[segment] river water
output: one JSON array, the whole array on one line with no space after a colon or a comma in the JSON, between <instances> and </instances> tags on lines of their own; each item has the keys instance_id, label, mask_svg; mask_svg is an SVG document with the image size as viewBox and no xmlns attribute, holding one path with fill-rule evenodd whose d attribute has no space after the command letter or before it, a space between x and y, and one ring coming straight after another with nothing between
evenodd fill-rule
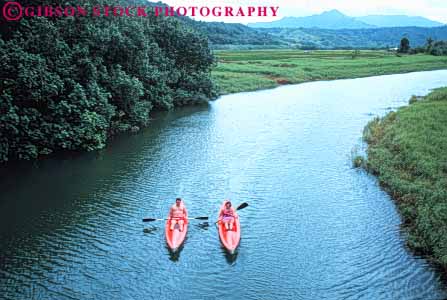
<instances>
[{"instance_id":1,"label":"river water","mask_svg":"<svg viewBox=\"0 0 447 300\"><path fill-rule=\"evenodd\" d=\"M361 137L363 128L370 119L406 104L411 95L424 95L433 88L447 85L447 71L434 71L348 80L326 81L285 86L271 90L227 95L206 106L190 108L155 115L151 127L137 134L116 138L106 150L95 153L55 157L36 163L10 166L0 172L0 299L442 299L447 296L445 283L425 260L412 254L405 246L405 241L399 227L400 217L390 197L380 189L375 178L362 171L351 167L351 150L362 151ZM210 222L191 221L186 242L179 254L169 253L164 240L163 222L142 223L142 217L165 217L176 196L184 197L190 216L210 216ZM221 246L213 222L223 198L231 198L234 204L248 201L249 207L239 211L243 236L236 255L228 255Z\"/></svg>"}]
</instances>

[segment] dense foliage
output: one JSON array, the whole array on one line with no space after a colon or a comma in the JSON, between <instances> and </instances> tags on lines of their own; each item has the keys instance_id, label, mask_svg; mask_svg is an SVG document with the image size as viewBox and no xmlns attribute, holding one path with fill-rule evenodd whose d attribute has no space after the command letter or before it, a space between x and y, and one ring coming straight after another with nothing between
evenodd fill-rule
<instances>
[{"instance_id":1,"label":"dense foliage","mask_svg":"<svg viewBox=\"0 0 447 300\"><path fill-rule=\"evenodd\" d=\"M413 48L408 48L408 53L411 54L418 54L423 53L432 55L437 56L446 56L447 54L447 41L435 41L430 36L427 40L425 45Z\"/></svg>"},{"instance_id":2,"label":"dense foliage","mask_svg":"<svg viewBox=\"0 0 447 300\"><path fill-rule=\"evenodd\" d=\"M434 41L433 39L429 38L425 46L420 48L422 48L419 52L425 52L425 53L437 56L443 56L447 55L447 41ZM416 53L418 52L417 49L416 48Z\"/></svg>"},{"instance_id":3,"label":"dense foliage","mask_svg":"<svg viewBox=\"0 0 447 300\"><path fill-rule=\"evenodd\" d=\"M431 45L427 45L427 53L437 56L446 56L447 54L447 41L438 41L436 42L435 42Z\"/></svg>"},{"instance_id":4,"label":"dense foliage","mask_svg":"<svg viewBox=\"0 0 447 300\"><path fill-rule=\"evenodd\" d=\"M403 27L381 28L359 29L340 29L336 30L332 29L310 28L251 28L241 24L216 22L195 22L189 19L183 18L188 22L207 36L210 42L210 47L214 49L234 50L257 49L297 48L310 50L317 49L380 49L395 48L399 47L401 39L405 37L410 40L413 47L423 47L427 39L431 37L436 40L447 40L447 26L429 28L419 27Z\"/></svg>"},{"instance_id":5,"label":"dense foliage","mask_svg":"<svg viewBox=\"0 0 447 300\"><path fill-rule=\"evenodd\" d=\"M0 162L17 159L30 159L59 150L92 150L102 148L111 134L148 125L150 111L154 109L169 109L176 106L205 101L214 95L210 72L213 62L207 38L179 19L150 16L146 17L93 17L25 18L18 22L2 22L0 31ZM89 1L58 1L66 5L90 7ZM22 6L54 4L54 1L23 1ZM94 5L113 5L119 2L110 0L97 0Z\"/></svg>"},{"instance_id":6,"label":"dense foliage","mask_svg":"<svg viewBox=\"0 0 447 300\"><path fill-rule=\"evenodd\" d=\"M214 49L236 50L251 49L261 49L294 48L311 50L318 49L379 49L395 48L399 47L401 39L405 37L410 40L413 47L423 47L427 39L431 37L436 40L447 40L447 26L430 28L414 27L375 28L367 29L342 29L336 30L332 29L310 28L251 28L241 24L210 22L195 22L190 20L194 27L201 31L209 38L210 46Z\"/></svg>"},{"instance_id":7,"label":"dense foliage","mask_svg":"<svg viewBox=\"0 0 447 300\"><path fill-rule=\"evenodd\" d=\"M246 26L241 24L217 22L196 22L194 26L208 36L212 48L217 49L227 49L232 48L231 45L235 48L252 48L271 47L276 48L282 46L286 46L287 44L279 38Z\"/></svg>"},{"instance_id":8,"label":"dense foliage","mask_svg":"<svg viewBox=\"0 0 447 300\"><path fill-rule=\"evenodd\" d=\"M412 248L430 256L447 271L447 163L445 154L447 153L447 88L442 88L434 91L421 99L413 96L409 106L390 113L382 119L378 118L369 123L364 132L364 137L368 144L368 150L367 169L377 175L380 182L391 194L396 199L404 220L404 224L409 233L408 242Z\"/></svg>"},{"instance_id":9,"label":"dense foliage","mask_svg":"<svg viewBox=\"0 0 447 300\"><path fill-rule=\"evenodd\" d=\"M398 49L398 52L403 53L408 53L410 49L410 42L408 38L405 37L401 39L400 45Z\"/></svg>"},{"instance_id":10,"label":"dense foliage","mask_svg":"<svg viewBox=\"0 0 447 300\"><path fill-rule=\"evenodd\" d=\"M274 36L284 41L287 47L294 47L304 49L335 49L360 48L364 49L381 48L393 48L398 47L402 38L405 37L409 39L413 47L423 46L428 38L431 37L436 40L447 40L447 25L440 27L427 28L419 27L402 27L382 28L360 29L342 29L338 30L314 28L279 28L257 29L260 31Z\"/></svg>"}]
</instances>

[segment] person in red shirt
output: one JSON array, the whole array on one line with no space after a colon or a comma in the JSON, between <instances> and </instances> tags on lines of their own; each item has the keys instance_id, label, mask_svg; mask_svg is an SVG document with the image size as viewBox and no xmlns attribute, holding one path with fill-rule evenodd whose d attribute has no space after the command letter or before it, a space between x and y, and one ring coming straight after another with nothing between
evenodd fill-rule
<instances>
[{"instance_id":1,"label":"person in red shirt","mask_svg":"<svg viewBox=\"0 0 447 300\"><path fill-rule=\"evenodd\" d=\"M168 218L170 221L170 231L174 230L176 224L180 225L179 226L179 231L183 231L184 224L188 217L188 214L183 202L181 198L176 198L176 203L171 206Z\"/></svg>"}]
</instances>

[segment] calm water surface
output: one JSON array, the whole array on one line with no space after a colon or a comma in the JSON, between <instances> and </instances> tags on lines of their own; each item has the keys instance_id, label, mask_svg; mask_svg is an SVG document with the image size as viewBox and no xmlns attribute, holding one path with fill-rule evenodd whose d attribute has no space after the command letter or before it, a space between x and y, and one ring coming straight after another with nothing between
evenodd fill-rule
<instances>
[{"instance_id":1,"label":"calm water surface","mask_svg":"<svg viewBox=\"0 0 447 300\"><path fill-rule=\"evenodd\" d=\"M413 255L407 250L399 228L400 217L388 195L379 188L376 179L362 171L351 168L351 150L357 147L362 151L361 136L363 128L369 119L406 104L411 94L424 95L433 88L447 85L447 70L357 79L307 83L263 91L225 96L208 106L184 109L156 116L150 128L138 134L118 138L106 149L98 153L51 159L32 165L10 167L0 173L0 299L444 299L447 288L426 261ZM184 247L178 255L171 254L164 243L163 222L141 223L142 217L164 217L177 195L184 198L191 216L210 216L209 226L201 221L192 221ZM238 253L231 257L221 248L216 229L212 222L222 201L227 196L236 204L246 201L251 206L241 211L242 240Z\"/></svg>"}]
</instances>

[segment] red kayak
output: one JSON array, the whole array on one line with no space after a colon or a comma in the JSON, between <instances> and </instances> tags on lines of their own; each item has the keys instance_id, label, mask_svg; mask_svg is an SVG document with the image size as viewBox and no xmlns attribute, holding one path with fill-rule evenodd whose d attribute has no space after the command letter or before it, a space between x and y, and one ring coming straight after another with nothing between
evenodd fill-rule
<instances>
[{"instance_id":1,"label":"red kayak","mask_svg":"<svg viewBox=\"0 0 447 300\"><path fill-rule=\"evenodd\" d=\"M218 222L218 226L219 236L222 243L225 248L231 253L235 251L239 244L241 235L241 231L239 219L238 215L236 214L232 230L230 231L225 228L225 224L220 220ZM221 211L225 206L225 203L228 201L224 201L224 202L221 207Z\"/></svg>"},{"instance_id":2,"label":"red kayak","mask_svg":"<svg viewBox=\"0 0 447 300\"><path fill-rule=\"evenodd\" d=\"M183 227L183 231L178 230L180 227L177 223L172 231L170 229L170 220L167 220L165 227L165 231L166 239L168 245L171 250L174 251L178 250L184 241L187 233L188 225L188 221L186 218Z\"/></svg>"}]
</instances>

